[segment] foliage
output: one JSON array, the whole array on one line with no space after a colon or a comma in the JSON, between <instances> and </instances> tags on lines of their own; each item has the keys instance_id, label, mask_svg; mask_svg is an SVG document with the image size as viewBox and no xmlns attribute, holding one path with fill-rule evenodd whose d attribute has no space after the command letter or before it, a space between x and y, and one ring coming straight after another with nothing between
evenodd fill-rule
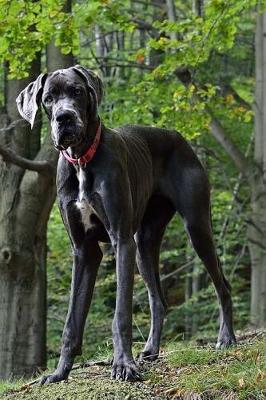
<instances>
[{"instance_id":1,"label":"foliage","mask_svg":"<svg viewBox=\"0 0 266 400\"><path fill-rule=\"evenodd\" d=\"M61 46L62 52L66 54L71 51L75 52L77 44L77 32L74 30L72 17L62 11L64 0L44 0L40 1L26 0L13 1L7 0L1 0L0 3L0 60L9 63L10 78L20 77L19 78L28 76L28 69L30 64L34 59L37 53L41 51L46 44L50 42L54 35L56 44Z\"/></svg>"}]
</instances>

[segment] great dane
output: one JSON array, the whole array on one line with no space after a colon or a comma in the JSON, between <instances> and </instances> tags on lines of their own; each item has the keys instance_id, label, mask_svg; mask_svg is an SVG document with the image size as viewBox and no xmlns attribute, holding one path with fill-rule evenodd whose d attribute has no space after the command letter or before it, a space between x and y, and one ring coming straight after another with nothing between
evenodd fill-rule
<instances>
[{"instance_id":1,"label":"great dane","mask_svg":"<svg viewBox=\"0 0 266 400\"><path fill-rule=\"evenodd\" d=\"M209 183L204 169L190 146L178 132L151 127L128 125L113 129L108 128L100 121L98 110L103 94L102 81L92 71L78 65L73 67L41 75L21 92L17 99L18 109L23 118L33 126L38 107L41 103L51 123L52 137L55 146L60 152L57 173L57 189L60 211L70 239L74 258L70 302L62 339L61 355L55 372L42 378L42 383L56 382L68 378L75 356L81 354L83 331L93 292L98 268L103 256L98 242L111 242L116 256L117 293L115 313L112 327L114 351L111 378L131 381L141 378L132 354L132 298L135 262L147 286L151 316L150 333L144 348L139 356L139 360L153 360L158 356L160 339L165 312L165 304L159 279L159 259L160 247L165 228L177 211L181 216L193 247L205 266L214 284L220 306L220 326L217 347L225 347L235 343L232 321L232 304L229 285L222 271L216 254L211 225Z\"/></svg>"}]
</instances>

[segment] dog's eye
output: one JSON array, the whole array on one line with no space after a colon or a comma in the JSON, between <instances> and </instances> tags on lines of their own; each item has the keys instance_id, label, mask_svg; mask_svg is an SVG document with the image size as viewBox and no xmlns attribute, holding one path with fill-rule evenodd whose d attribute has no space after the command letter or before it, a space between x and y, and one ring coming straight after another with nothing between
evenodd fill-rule
<instances>
[{"instance_id":1,"label":"dog's eye","mask_svg":"<svg viewBox=\"0 0 266 400\"><path fill-rule=\"evenodd\" d=\"M51 103L53 101L53 97L51 95L47 95L45 98L45 102L47 103Z\"/></svg>"},{"instance_id":2,"label":"dog's eye","mask_svg":"<svg viewBox=\"0 0 266 400\"><path fill-rule=\"evenodd\" d=\"M79 88L75 88L74 92L76 96L77 95L80 95L81 93L81 89Z\"/></svg>"}]
</instances>

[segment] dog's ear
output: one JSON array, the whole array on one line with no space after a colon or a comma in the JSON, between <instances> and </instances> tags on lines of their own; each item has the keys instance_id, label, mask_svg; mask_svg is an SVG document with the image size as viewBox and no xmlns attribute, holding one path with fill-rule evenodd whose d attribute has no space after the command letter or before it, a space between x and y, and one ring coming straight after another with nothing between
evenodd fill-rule
<instances>
[{"instance_id":1,"label":"dog's ear","mask_svg":"<svg viewBox=\"0 0 266 400\"><path fill-rule=\"evenodd\" d=\"M85 81L89 90L94 98L94 100L96 103L96 108L95 112L97 112L97 108L101 103L103 95L103 83L99 76L96 74L91 70L83 67L79 65L75 65L73 68L76 73L82 77Z\"/></svg>"},{"instance_id":2,"label":"dog's ear","mask_svg":"<svg viewBox=\"0 0 266 400\"><path fill-rule=\"evenodd\" d=\"M16 100L18 110L21 116L30 123L32 129L35 119L40 103L42 93L47 74L40 74L36 80L28 85L18 96Z\"/></svg>"}]
</instances>

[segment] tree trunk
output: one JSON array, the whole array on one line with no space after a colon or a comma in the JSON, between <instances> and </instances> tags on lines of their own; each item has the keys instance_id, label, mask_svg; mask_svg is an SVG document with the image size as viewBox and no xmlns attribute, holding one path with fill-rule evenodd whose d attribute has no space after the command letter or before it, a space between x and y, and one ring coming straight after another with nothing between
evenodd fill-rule
<instances>
[{"instance_id":1,"label":"tree trunk","mask_svg":"<svg viewBox=\"0 0 266 400\"><path fill-rule=\"evenodd\" d=\"M260 177L254 181L252 189L251 200L252 214L248 229L248 242L251 258L251 319L251 323L254 328L264 328L266 325L266 231L266 188L264 183Z\"/></svg>"},{"instance_id":2,"label":"tree trunk","mask_svg":"<svg viewBox=\"0 0 266 400\"><path fill-rule=\"evenodd\" d=\"M152 10L153 16L153 21L162 21L167 18L167 7L165 3L165 0L152 0L151 5L152 3L153 12ZM163 56L164 52L161 50L154 49L152 48L149 53L148 58L148 62L151 66L155 66L154 67L159 65ZM164 36L164 34L161 35Z\"/></svg>"},{"instance_id":3,"label":"tree trunk","mask_svg":"<svg viewBox=\"0 0 266 400\"><path fill-rule=\"evenodd\" d=\"M96 24L95 27L95 38L96 52L96 56L99 63L101 69L104 75L106 75L105 64L104 60L105 54L105 48L104 37L99 25Z\"/></svg>"},{"instance_id":4,"label":"tree trunk","mask_svg":"<svg viewBox=\"0 0 266 400\"><path fill-rule=\"evenodd\" d=\"M6 379L12 376L30 376L46 365L46 235L48 218L55 198L55 180L53 174L24 170L16 165L4 162L0 157L0 271L1 275L0 290L0 379ZM54 149L49 134L40 149L40 132L41 122L39 113L39 120L32 131L25 121L20 120L13 130L6 130L0 137L0 143L12 149L15 153L28 159L41 160L47 160L50 165L56 167L58 154ZM40 58L34 62L28 79L6 81L6 119L10 122L19 120L15 99L21 90L40 73ZM51 44L48 48L48 70L70 66L73 62L72 56L63 56L58 49Z\"/></svg>"},{"instance_id":5,"label":"tree trunk","mask_svg":"<svg viewBox=\"0 0 266 400\"><path fill-rule=\"evenodd\" d=\"M62 69L67 68L73 65L74 63L74 59L72 54L63 55L60 50L60 48L55 46L54 42L52 41L51 43L47 45L46 52L47 70L50 71L54 71L58 69ZM65 5L64 3L63 11L67 13L71 13L72 5L72 0L65 0Z\"/></svg>"},{"instance_id":6,"label":"tree trunk","mask_svg":"<svg viewBox=\"0 0 266 400\"><path fill-rule=\"evenodd\" d=\"M14 183L5 190L9 197L11 193L15 196L13 205L3 202L6 207L1 207L0 252L0 268L1 272L0 289L0 317L1 321L0 330L1 345L0 350L0 375L3 380L13 376L28 376L35 372L37 368L43 368L46 363L46 251L46 230L49 213L54 200L54 193L51 177L47 176L40 176L37 172L27 171L22 178L21 185L14 187Z\"/></svg>"},{"instance_id":7,"label":"tree trunk","mask_svg":"<svg viewBox=\"0 0 266 400\"><path fill-rule=\"evenodd\" d=\"M187 303L190 299L192 295L192 280L191 273L192 275L193 266L189 266L185 278L185 302ZM191 312L186 311L185 316L185 337L187 340L191 337L192 317Z\"/></svg>"},{"instance_id":8,"label":"tree trunk","mask_svg":"<svg viewBox=\"0 0 266 400\"><path fill-rule=\"evenodd\" d=\"M193 0L193 7L192 5L193 11L197 16L202 17L204 12L204 0Z\"/></svg>"},{"instance_id":9,"label":"tree trunk","mask_svg":"<svg viewBox=\"0 0 266 400\"><path fill-rule=\"evenodd\" d=\"M251 185L251 203L252 213L248 231L249 245L252 266L251 277L251 323L256 327L266 327L266 182L266 87L266 73L265 69L266 57L266 13L258 15L255 44L256 54L256 82L255 105L255 146L254 155L255 161L259 167Z\"/></svg>"},{"instance_id":10,"label":"tree trunk","mask_svg":"<svg viewBox=\"0 0 266 400\"><path fill-rule=\"evenodd\" d=\"M174 22L176 22L177 18L176 17L176 12L174 0L166 0L167 9L167 13L169 21ZM174 40L178 39L178 36L176 32L170 32L170 36L172 40Z\"/></svg>"},{"instance_id":11,"label":"tree trunk","mask_svg":"<svg viewBox=\"0 0 266 400\"><path fill-rule=\"evenodd\" d=\"M197 257L194 261L193 265L192 280L192 296L194 297L198 296L198 294L201 288L201 275L202 265L199 259ZM198 333L198 315L195 313L193 313L192 320L191 332L192 336Z\"/></svg>"},{"instance_id":12,"label":"tree trunk","mask_svg":"<svg viewBox=\"0 0 266 400\"><path fill-rule=\"evenodd\" d=\"M53 190L49 191L52 181L50 176L40 176L35 172L25 171L17 166L0 161L0 222L0 269L1 273L0 288L0 378L5 379L11 376L31 375L39 367L45 366L46 360L45 342L46 322L45 285L46 279L45 270L46 248L46 226L50 208L54 198ZM1 141L20 155L29 158L35 157L39 147L39 141L34 138L27 123L21 122L13 130L1 135ZM39 59L33 63L30 79L6 81L6 110L9 121L19 120L15 99L19 92L32 80L39 74L40 66ZM40 124L38 124L33 133L40 137Z\"/></svg>"}]
</instances>

